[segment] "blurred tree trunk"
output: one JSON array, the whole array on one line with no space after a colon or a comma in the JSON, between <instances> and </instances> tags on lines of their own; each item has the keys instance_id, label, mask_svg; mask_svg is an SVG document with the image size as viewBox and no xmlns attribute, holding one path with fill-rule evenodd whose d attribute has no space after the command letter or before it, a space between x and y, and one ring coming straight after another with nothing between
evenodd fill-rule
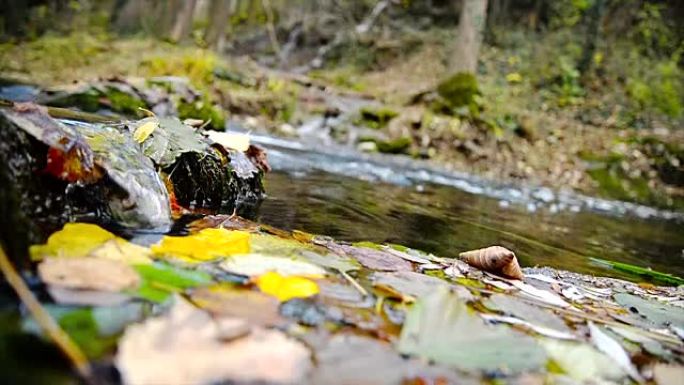
<instances>
[{"instance_id":1,"label":"blurred tree trunk","mask_svg":"<svg viewBox=\"0 0 684 385\"><path fill-rule=\"evenodd\" d=\"M211 0L209 7L209 23L204 35L204 39L208 46L221 51L225 43L225 38L226 28L229 22L233 0Z\"/></svg>"},{"instance_id":2,"label":"blurred tree trunk","mask_svg":"<svg viewBox=\"0 0 684 385\"><path fill-rule=\"evenodd\" d=\"M602 21L605 8L605 0L596 0L593 5L589 10L587 15L588 19L587 33L580 61L578 65L578 70L583 77L588 73L592 66L597 44L600 38L601 32L601 21Z\"/></svg>"},{"instance_id":3,"label":"blurred tree trunk","mask_svg":"<svg viewBox=\"0 0 684 385\"><path fill-rule=\"evenodd\" d=\"M451 58L450 69L452 73L462 72L475 73L477 69L477 63L479 51L486 22L486 18L487 0L464 0L456 2L461 4L461 8L457 39L454 51Z\"/></svg>"},{"instance_id":4,"label":"blurred tree trunk","mask_svg":"<svg viewBox=\"0 0 684 385\"><path fill-rule=\"evenodd\" d=\"M175 17L175 21L169 35L170 41L178 42L187 36L191 30L194 12L196 5L196 0L185 0L178 5L178 9Z\"/></svg>"}]
</instances>

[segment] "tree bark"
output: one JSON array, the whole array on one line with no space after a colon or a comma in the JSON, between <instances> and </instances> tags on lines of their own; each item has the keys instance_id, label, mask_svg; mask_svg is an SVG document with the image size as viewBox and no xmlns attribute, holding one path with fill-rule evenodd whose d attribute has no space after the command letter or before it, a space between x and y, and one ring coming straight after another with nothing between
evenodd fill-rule
<instances>
[{"instance_id":1,"label":"tree bark","mask_svg":"<svg viewBox=\"0 0 684 385\"><path fill-rule=\"evenodd\" d=\"M225 40L225 33L229 20L231 9L231 0L211 0L209 7L209 23L205 32L204 37L206 44L210 47L218 50L222 50Z\"/></svg>"},{"instance_id":2,"label":"tree bark","mask_svg":"<svg viewBox=\"0 0 684 385\"><path fill-rule=\"evenodd\" d=\"M451 58L450 69L454 73L461 72L476 73L477 67L478 56L486 21L487 0L462 0L458 32L455 48Z\"/></svg>"},{"instance_id":3,"label":"tree bark","mask_svg":"<svg viewBox=\"0 0 684 385\"><path fill-rule=\"evenodd\" d=\"M176 42L180 41L188 35L192 26L192 22L196 4L196 0L185 0L175 16L175 20L169 36L170 40Z\"/></svg>"}]
</instances>

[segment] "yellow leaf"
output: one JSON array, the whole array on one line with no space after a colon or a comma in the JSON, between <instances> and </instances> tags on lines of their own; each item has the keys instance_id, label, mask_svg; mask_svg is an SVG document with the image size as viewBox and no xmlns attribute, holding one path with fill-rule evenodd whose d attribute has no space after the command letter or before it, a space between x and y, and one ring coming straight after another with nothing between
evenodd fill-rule
<instances>
[{"instance_id":1,"label":"yellow leaf","mask_svg":"<svg viewBox=\"0 0 684 385\"><path fill-rule=\"evenodd\" d=\"M292 276L283 276L274 272L268 272L256 278L256 284L263 293L272 295L282 302L288 301L293 298L305 298L315 295L320 292L317 283L307 278Z\"/></svg>"},{"instance_id":2,"label":"yellow leaf","mask_svg":"<svg viewBox=\"0 0 684 385\"><path fill-rule=\"evenodd\" d=\"M207 134L210 140L223 146L230 149L236 150L241 152L245 152L249 148L250 142L249 135L245 133L229 132L208 131Z\"/></svg>"},{"instance_id":3,"label":"yellow leaf","mask_svg":"<svg viewBox=\"0 0 684 385\"><path fill-rule=\"evenodd\" d=\"M510 83L518 83L522 82L522 76L521 74L517 72L513 72L506 75L506 80Z\"/></svg>"},{"instance_id":4,"label":"yellow leaf","mask_svg":"<svg viewBox=\"0 0 684 385\"><path fill-rule=\"evenodd\" d=\"M154 120L151 120L141 125L134 131L133 136L134 140L139 143L143 143L156 129L158 126L158 121Z\"/></svg>"},{"instance_id":5,"label":"yellow leaf","mask_svg":"<svg viewBox=\"0 0 684 385\"><path fill-rule=\"evenodd\" d=\"M31 246L29 251L32 260L37 261L49 256L60 257L82 257L86 255L91 251L108 241L117 238L115 235L103 229L96 225L84 223L66 223L62 230L55 232L49 237L46 244Z\"/></svg>"},{"instance_id":6,"label":"yellow leaf","mask_svg":"<svg viewBox=\"0 0 684 385\"><path fill-rule=\"evenodd\" d=\"M244 254L249 253L250 249L249 233L244 231L233 231L220 228L204 229L195 234L188 236L164 236L161 242L151 247L152 251L157 255L171 256L192 263L198 263L212 260L222 257L237 254Z\"/></svg>"}]
</instances>

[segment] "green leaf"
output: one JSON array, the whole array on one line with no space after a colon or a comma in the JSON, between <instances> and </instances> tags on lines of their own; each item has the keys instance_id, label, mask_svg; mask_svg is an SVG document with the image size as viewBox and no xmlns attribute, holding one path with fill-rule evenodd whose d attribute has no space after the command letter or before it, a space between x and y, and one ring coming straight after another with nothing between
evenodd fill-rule
<instances>
[{"instance_id":1,"label":"green leaf","mask_svg":"<svg viewBox=\"0 0 684 385\"><path fill-rule=\"evenodd\" d=\"M179 292L189 288L205 285L212 283L212 279L210 275L203 272L179 268L168 264L158 262L147 265L134 265L135 268L142 278L142 282L139 288L132 293L141 298L160 303L166 301L173 292Z\"/></svg>"},{"instance_id":2,"label":"green leaf","mask_svg":"<svg viewBox=\"0 0 684 385\"><path fill-rule=\"evenodd\" d=\"M467 308L466 304L446 288L440 286L435 291L419 300L407 314L398 345L398 349L401 353L417 355L437 362L454 366L466 370L505 370L515 372L540 369L546 364L546 353L532 338L514 331L507 326L501 325L488 326L480 318Z\"/></svg>"},{"instance_id":3,"label":"green leaf","mask_svg":"<svg viewBox=\"0 0 684 385\"><path fill-rule=\"evenodd\" d=\"M616 270L624 272L647 279L659 284L670 285L675 286L684 285L684 279L673 275L656 271L646 268L640 267L625 263L606 260L590 257L591 260L600 264L609 266Z\"/></svg>"}]
</instances>

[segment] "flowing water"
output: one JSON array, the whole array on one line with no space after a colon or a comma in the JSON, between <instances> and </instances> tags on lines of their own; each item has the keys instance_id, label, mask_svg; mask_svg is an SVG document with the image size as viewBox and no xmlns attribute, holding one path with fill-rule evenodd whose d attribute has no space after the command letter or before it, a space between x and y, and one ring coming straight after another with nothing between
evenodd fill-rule
<instances>
[{"instance_id":1,"label":"flowing water","mask_svg":"<svg viewBox=\"0 0 684 385\"><path fill-rule=\"evenodd\" d=\"M258 220L274 226L323 234L350 241L392 242L451 257L465 250L498 244L515 250L524 266L545 265L579 272L629 278L625 275L592 262L588 256L627 263L684 276L684 222L680 213L666 212L621 202L605 201L567 193L556 193L548 189L494 185L463 174L448 174L393 158L374 158L345 153L339 149L321 152L294 142L281 141L266 137L253 138L269 149L269 159L275 171L267 175L265 183L268 197L260 207Z\"/></svg>"}]
</instances>

